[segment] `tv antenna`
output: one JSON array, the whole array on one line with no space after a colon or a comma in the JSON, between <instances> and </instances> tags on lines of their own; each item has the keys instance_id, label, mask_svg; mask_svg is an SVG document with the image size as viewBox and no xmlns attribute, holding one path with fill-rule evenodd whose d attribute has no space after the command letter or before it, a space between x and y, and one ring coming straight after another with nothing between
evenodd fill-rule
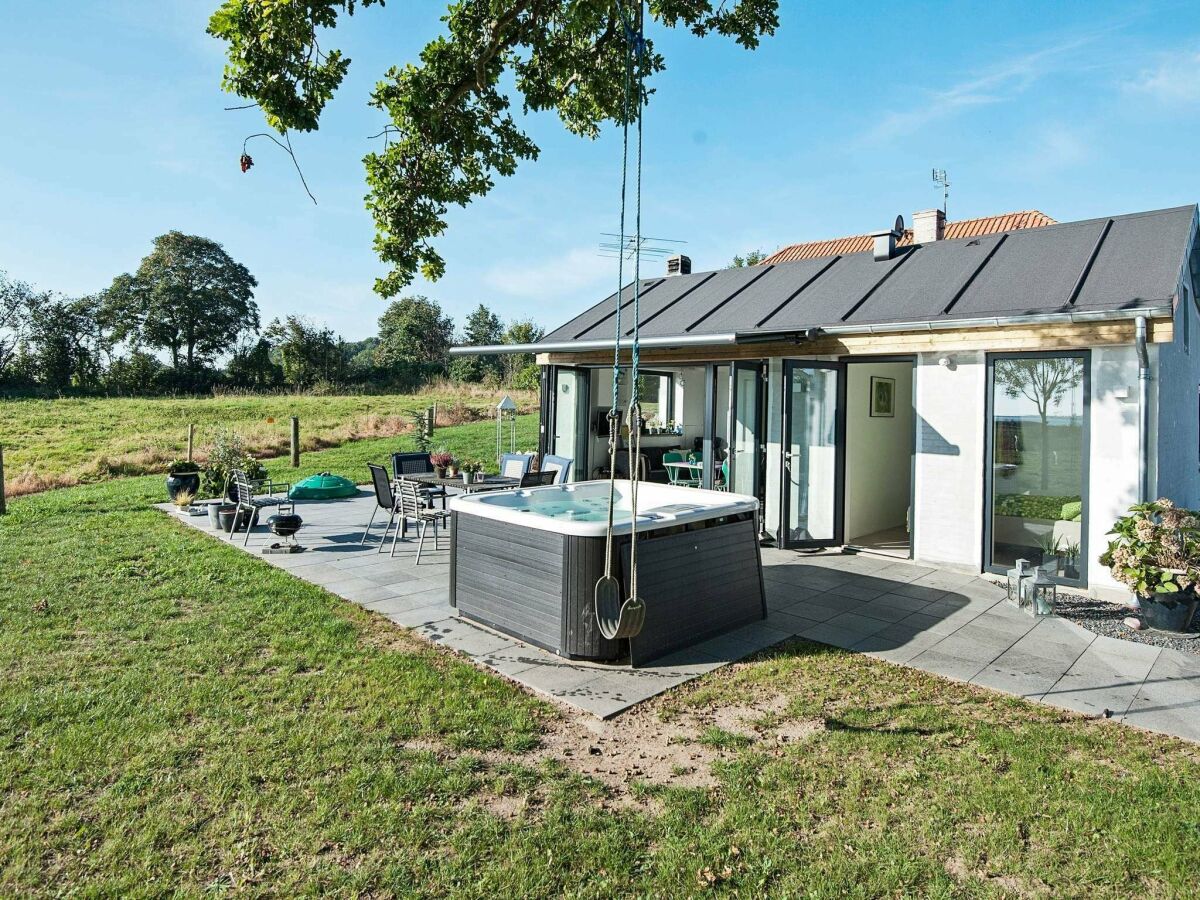
<instances>
[{"instance_id":1,"label":"tv antenna","mask_svg":"<svg viewBox=\"0 0 1200 900\"><path fill-rule=\"evenodd\" d=\"M943 212L945 216L948 211L948 195L950 186L950 182L947 173L944 169L933 168L931 173L933 184L940 186L943 190Z\"/></svg>"},{"instance_id":2,"label":"tv antenna","mask_svg":"<svg viewBox=\"0 0 1200 900\"><path fill-rule=\"evenodd\" d=\"M601 233L601 240L599 244L599 256L607 258L623 258L628 261L633 259L636 254L642 261L657 260L680 253L686 241L663 238L643 237L639 240L635 235L626 234L623 242L620 235L615 233Z\"/></svg>"}]
</instances>

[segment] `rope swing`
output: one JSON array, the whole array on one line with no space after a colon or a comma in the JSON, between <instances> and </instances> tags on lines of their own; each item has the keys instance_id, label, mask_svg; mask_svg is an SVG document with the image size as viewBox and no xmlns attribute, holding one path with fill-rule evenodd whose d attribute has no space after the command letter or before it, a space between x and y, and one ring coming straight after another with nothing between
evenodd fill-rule
<instances>
[{"instance_id":1,"label":"rope swing","mask_svg":"<svg viewBox=\"0 0 1200 900\"><path fill-rule=\"evenodd\" d=\"M621 204L612 391L612 402L608 413L609 435L609 488L606 539L605 572L595 587L595 613L598 626L604 637L611 640L635 637L642 629L645 618L645 606L637 591L637 532L641 421L639 363L641 207L642 155L643 56L645 48L642 30L642 2L638 0L636 21L631 21L624 3L619 0L618 7L624 27L626 44L622 115L623 155L620 197ZM629 463L631 518L630 551L630 589L628 598L622 600L621 583L613 576L614 516L616 493L616 460L620 421L619 398L625 241L629 152L629 122L632 110L636 127L636 153L633 297L633 323L631 340L630 395L626 419L630 434Z\"/></svg>"}]
</instances>

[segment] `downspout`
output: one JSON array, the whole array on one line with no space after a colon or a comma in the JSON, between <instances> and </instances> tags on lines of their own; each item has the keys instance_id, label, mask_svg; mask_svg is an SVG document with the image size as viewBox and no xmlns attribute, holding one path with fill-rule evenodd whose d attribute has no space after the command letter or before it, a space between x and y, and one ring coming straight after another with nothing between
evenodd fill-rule
<instances>
[{"instance_id":1,"label":"downspout","mask_svg":"<svg viewBox=\"0 0 1200 900\"><path fill-rule=\"evenodd\" d=\"M1150 394L1150 369L1147 346L1147 321L1145 316L1138 315L1135 320L1135 345L1138 361L1139 401L1139 418L1138 422L1139 454L1138 464L1139 474L1139 502L1148 502L1150 493L1148 460L1149 454L1148 440L1150 420L1149 398Z\"/></svg>"}]
</instances>

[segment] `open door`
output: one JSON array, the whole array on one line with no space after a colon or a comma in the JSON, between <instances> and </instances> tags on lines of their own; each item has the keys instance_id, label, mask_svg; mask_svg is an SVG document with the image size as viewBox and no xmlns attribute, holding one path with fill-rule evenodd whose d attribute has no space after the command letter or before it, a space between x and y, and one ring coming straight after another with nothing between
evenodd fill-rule
<instances>
[{"instance_id":1,"label":"open door","mask_svg":"<svg viewBox=\"0 0 1200 900\"><path fill-rule=\"evenodd\" d=\"M766 366L765 362L738 362L733 365L731 373L729 424L729 488L732 492L759 498L761 509L764 499L766 445L765 438L765 400Z\"/></svg>"},{"instance_id":2,"label":"open door","mask_svg":"<svg viewBox=\"0 0 1200 900\"><path fill-rule=\"evenodd\" d=\"M780 543L782 547L795 549L838 545L842 543L842 487L845 371L842 363L788 360L784 362L783 417L783 465Z\"/></svg>"},{"instance_id":3,"label":"open door","mask_svg":"<svg viewBox=\"0 0 1200 900\"><path fill-rule=\"evenodd\" d=\"M542 429L544 452L566 457L575 461L571 468L570 481L586 480L589 471L587 457L590 403L589 392L590 370L572 367L552 366L546 376L542 407Z\"/></svg>"}]
</instances>

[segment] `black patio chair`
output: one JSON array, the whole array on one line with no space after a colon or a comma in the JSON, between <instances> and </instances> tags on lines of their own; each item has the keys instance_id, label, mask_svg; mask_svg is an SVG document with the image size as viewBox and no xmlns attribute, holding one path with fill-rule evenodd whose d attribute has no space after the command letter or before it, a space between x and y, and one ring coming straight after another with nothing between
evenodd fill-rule
<instances>
[{"instance_id":1,"label":"black patio chair","mask_svg":"<svg viewBox=\"0 0 1200 900\"><path fill-rule=\"evenodd\" d=\"M376 464L368 463L376 499L376 503L359 545L365 544L377 512L381 509L387 510L390 516L377 552L382 552L389 532L396 518L398 511L398 500L393 490L391 481L385 468ZM401 530L397 524L397 533Z\"/></svg>"},{"instance_id":2,"label":"black patio chair","mask_svg":"<svg viewBox=\"0 0 1200 900\"><path fill-rule=\"evenodd\" d=\"M432 463L430 454L423 452L398 452L391 455L392 463L393 477L397 480L413 475L431 474L435 472L435 468ZM446 509L447 490L445 486L417 483L418 492L424 497L427 506L432 508L434 499L441 497L442 510Z\"/></svg>"}]
</instances>

